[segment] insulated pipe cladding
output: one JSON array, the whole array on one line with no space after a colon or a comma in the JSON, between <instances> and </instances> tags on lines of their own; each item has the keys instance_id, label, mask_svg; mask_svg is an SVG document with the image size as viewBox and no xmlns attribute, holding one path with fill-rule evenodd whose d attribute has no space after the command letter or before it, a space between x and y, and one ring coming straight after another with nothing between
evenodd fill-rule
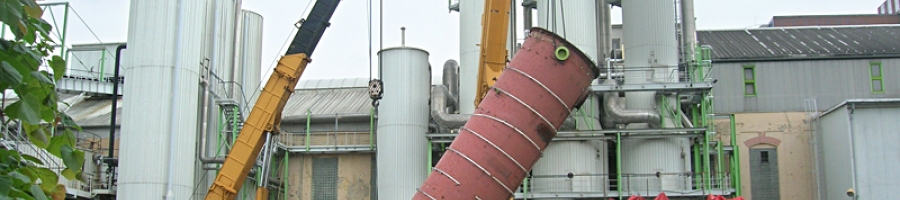
<instances>
[{"instance_id":1,"label":"insulated pipe cladding","mask_svg":"<svg viewBox=\"0 0 900 200\"><path fill-rule=\"evenodd\" d=\"M522 46L494 86L472 115L448 150L416 193L413 199L421 200L434 199L509 199L555 135L572 110L582 104L588 95L591 82L598 74L596 67L583 52L559 36L541 28L532 28Z\"/></svg>"}]
</instances>

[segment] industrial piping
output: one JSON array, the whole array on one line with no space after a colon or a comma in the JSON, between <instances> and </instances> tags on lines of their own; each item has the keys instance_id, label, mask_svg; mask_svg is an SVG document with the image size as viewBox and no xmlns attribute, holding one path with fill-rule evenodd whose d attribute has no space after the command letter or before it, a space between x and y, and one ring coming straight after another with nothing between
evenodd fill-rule
<instances>
[{"instance_id":1,"label":"industrial piping","mask_svg":"<svg viewBox=\"0 0 900 200\"><path fill-rule=\"evenodd\" d=\"M581 51L561 37L542 28L532 28L521 48L473 114L470 120L460 129L460 133L424 183L418 190L413 199L421 200L430 199L509 199L538 159L572 110L583 104L589 93L588 87L598 74L595 64Z\"/></svg>"},{"instance_id":2,"label":"industrial piping","mask_svg":"<svg viewBox=\"0 0 900 200\"><path fill-rule=\"evenodd\" d=\"M604 94L604 110L609 115L608 119L610 119L614 122L619 124L642 123L647 123L654 127L659 127L661 122L661 118L659 114L653 110L647 109L626 109L622 108L618 105L619 97L617 92L609 92ZM617 84L615 80L608 79L602 84L607 85L616 86Z\"/></svg>"},{"instance_id":3,"label":"industrial piping","mask_svg":"<svg viewBox=\"0 0 900 200\"><path fill-rule=\"evenodd\" d=\"M442 86L433 86L431 93L431 114L434 120L443 127L449 129L455 129L462 126L467 122L471 115L455 114L450 114L445 111L447 101L452 101L449 92L446 87Z\"/></svg>"},{"instance_id":4,"label":"industrial piping","mask_svg":"<svg viewBox=\"0 0 900 200\"><path fill-rule=\"evenodd\" d=\"M449 93L451 110L449 113L453 113L459 109L459 65L457 61L453 60L447 60L444 65L442 82L446 89Z\"/></svg>"}]
</instances>

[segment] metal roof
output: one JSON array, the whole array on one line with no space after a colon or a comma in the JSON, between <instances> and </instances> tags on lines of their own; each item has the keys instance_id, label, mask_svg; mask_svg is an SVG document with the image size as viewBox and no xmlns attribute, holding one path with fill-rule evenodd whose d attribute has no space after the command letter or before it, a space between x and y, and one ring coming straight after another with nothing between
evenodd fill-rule
<instances>
[{"instance_id":1,"label":"metal roof","mask_svg":"<svg viewBox=\"0 0 900 200\"><path fill-rule=\"evenodd\" d=\"M892 104L900 104L900 98L873 98L869 99L848 99L826 110L817 116L823 116L832 112L843 106L850 104L879 104L879 103L883 104L887 103Z\"/></svg>"},{"instance_id":2,"label":"metal roof","mask_svg":"<svg viewBox=\"0 0 900 200\"><path fill-rule=\"evenodd\" d=\"M696 32L700 45L710 45L713 49L713 60L719 62L730 61L769 60L795 59L799 60L812 59L850 57L900 57L900 25L873 25L871 26L849 26L764 28L737 30L709 30Z\"/></svg>"},{"instance_id":3,"label":"metal roof","mask_svg":"<svg viewBox=\"0 0 900 200\"><path fill-rule=\"evenodd\" d=\"M283 111L282 117L297 116L305 116L309 110L313 115L320 114L368 114L372 108L371 101L368 95L368 87L355 87L353 88L325 88L310 90L312 89L298 89L292 94Z\"/></svg>"}]
</instances>

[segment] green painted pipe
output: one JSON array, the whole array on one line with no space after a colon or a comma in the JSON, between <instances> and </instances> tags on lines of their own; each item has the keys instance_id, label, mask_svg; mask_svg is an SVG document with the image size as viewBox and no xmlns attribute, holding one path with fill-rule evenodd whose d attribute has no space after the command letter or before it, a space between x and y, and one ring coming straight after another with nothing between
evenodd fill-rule
<instances>
[{"instance_id":1,"label":"green painted pipe","mask_svg":"<svg viewBox=\"0 0 900 200\"><path fill-rule=\"evenodd\" d=\"M289 180L288 182L289 176L289 151L285 151L284 162L284 172L282 177L283 181L283 190L284 196L283 194L283 199L286 200L288 199L289 189Z\"/></svg>"},{"instance_id":2,"label":"green painted pipe","mask_svg":"<svg viewBox=\"0 0 900 200\"><path fill-rule=\"evenodd\" d=\"M310 151L310 136L311 118L311 111L309 110L307 110L307 115L306 132L305 143L306 147L306 151Z\"/></svg>"},{"instance_id":3,"label":"green painted pipe","mask_svg":"<svg viewBox=\"0 0 900 200\"><path fill-rule=\"evenodd\" d=\"M528 199L529 183L529 179L531 179L527 177L527 173L526 176L524 180L523 190L523 194L524 200L526 200Z\"/></svg>"},{"instance_id":4,"label":"green painted pipe","mask_svg":"<svg viewBox=\"0 0 900 200\"><path fill-rule=\"evenodd\" d=\"M719 188L724 188L723 184L722 186L724 176L723 171L723 145L722 141L718 141L718 143L717 148L718 146L717 159L718 162L717 167L717 175L719 182Z\"/></svg>"},{"instance_id":5,"label":"green painted pipe","mask_svg":"<svg viewBox=\"0 0 900 200\"><path fill-rule=\"evenodd\" d=\"M699 143L695 143L694 145L693 143L692 154L694 163L693 168L694 184L697 189L702 189L701 179L698 178L701 173L700 168L700 145Z\"/></svg>"},{"instance_id":6,"label":"green painted pipe","mask_svg":"<svg viewBox=\"0 0 900 200\"><path fill-rule=\"evenodd\" d=\"M731 144L733 149L732 162L733 163L731 176L734 181L735 193L738 197L742 194L741 189L741 183L740 162L740 158L739 147L737 144L736 125L735 116L733 113L730 117L730 124Z\"/></svg>"}]
</instances>

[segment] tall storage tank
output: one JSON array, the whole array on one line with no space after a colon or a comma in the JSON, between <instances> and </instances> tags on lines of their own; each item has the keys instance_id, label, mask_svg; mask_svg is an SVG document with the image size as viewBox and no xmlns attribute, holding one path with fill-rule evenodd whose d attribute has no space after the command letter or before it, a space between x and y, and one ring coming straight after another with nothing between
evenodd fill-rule
<instances>
[{"instance_id":1,"label":"tall storage tank","mask_svg":"<svg viewBox=\"0 0 900 200\"><path fill-rule=\"evenodd\" d=\"M429 152L428 145L425 135L428 131L430 86L430 66L428 62L428 52L420 49L408 47L387 48L378 53L383 62L383 97L378 108L378 127L377 139L378 143L377 162L378 198L383 199L411 199L427 176L428 170L427 156Z\"/></svg>"},{"instance_id":2,"label":"tall storage tank","mask_svg":"<svg viewBox=\"0 0 900 200\"><path fill-rule=\"evenodd\" d=\"M235 79L239 84L235 89L236 99L244 101L241 106L245 109L243 113L249 113L252 107L255 103L255 97L260 86L262 36L263 28L263 17L257 13L247 10L241 10L239 21L238 33L235 46L238 53L235 57Z\"/></svg>"},{"instance_id":3,"label":"tall storage tank","mask_svg":"<svg viewBox=\"0 0 900 200\"><path fill-rule=\"evenodd\" d=\"M544 151L541 159L535 165L531 175L535 176L532 180L532 191L537 192L596 192L605 191L608 187L605 163L606 163L606 143L596 140L588 141L553 141ZM572 177L568 177L571 173Z\"/></svg>"},{"instance_id":4,"label":"tall storage tank","mask_svg":"<svg viewBox=\"0 0 900 200\"><path fill-rule=\"evenodd\" d=\"M474 103L477 86L478 68L479 56L482 31L482 16L484 12L484 0L464 0L459 2L460 8L460 49L459 72L460 76L459 81L459 108L459 114L470 114L474 112L475 107Z\"/></svg>"},{"instance_id":5,"label":"tall storage tank","mask_svg":"<svg viewBox=\"0 0 900 200\"><path fill-rule=\"evenodd\" d=\"M206 8L212 3L208 0L156 0L154 1L131 1L128 34L128 48L131 53L127 54L123 68L128 81L124 89L124 103L123 114L117 197L121 199L189 199L195 187L194 175L195 171L198 122L199 77L207 36L203 34L207 25Z\"/></svg>"},{"instance_id":6,"label":"tall storage tank","mask_svg":"<svg viewBox=\"0 0 900 200\"><path fill-rule=\"evenodd\" d=\"M607 159L605 143L590 141L559 141L550 143L543 154L543 158L537 162L532 173L536 178L532 179L533 191L538 192L572 192L576 191L585 192L589 191L596 192L606 190L605 183L606 177L599 175L607 172L606 167ZM537 4L537 10L538 26L555 32L580 49L595 65L597 60L593 58L597 55L598 43L596 7L597 1L561 1L539 0ZM576 121L576 130L597 130L601 129L599 121L599 104L597 96L590 96L579 110L573 112L572 116ZM571 178L545 178L549 176L565 176L570 173L576 175Z\"/></svg>"},{"instance_id":7,"label":"tall storage tank","mask_svg":"<svg viewBox=\"0 0 900 200\"><path fill-rule=\"evenodd\" d=\"M676 40L675 0L631 0L622 2L623 14L623 25L625 60L625 84L640 84L652 82L677 82L678 46ZM648 191L652 192L662 190L685 190L689 181L686 177L682 176L687 171L690 158L690 146L689 139L683 138L660 138L656 139L622 139L622 173L636 175L621 182L632 191ZM626 108L631 109L658 109L657 98L654 92L628 92L626 96ZM647 128L647 124L632 124L627 128L634 129ZM664 121L663 128L669 128L674 127L670 121ZM676 105L674 99L670 97L668 105ZM660 177L655 177L658 172Z\"/></svg>"},{"instance_id":8,"label":"tall storage tank","mask_svg":"<svg viewBox=\"0 0 900 200\"><path fill-rule=\"evenodd\" d=\"M223 98L235 98L233 91L235 84L235 73L236 73L234 60L235 56L235 35L237 31L236 26L237 11L236 7L238 3L236 0L221 0L213 2L214 8L213 20L210 22L212 30L212 48L211 67L213 67L215 73L224 83L224 88L215 88L225 94L219 94Z\"/></svg>"}]
</instances>

